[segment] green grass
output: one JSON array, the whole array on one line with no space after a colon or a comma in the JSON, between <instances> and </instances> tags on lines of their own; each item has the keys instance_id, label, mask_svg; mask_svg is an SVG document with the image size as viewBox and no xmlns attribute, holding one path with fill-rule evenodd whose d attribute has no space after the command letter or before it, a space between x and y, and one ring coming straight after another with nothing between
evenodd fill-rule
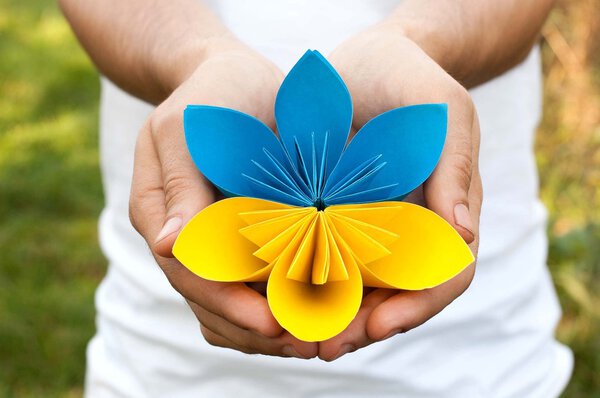
<instances>
[{"instance_id":1,"label":"green grass","mask_svg":"<svg viewBox=\"0 0 600 398\"><path fill-rule=\"evenodd\" d=\"M97 76L90 63L78 46L53 2L9 2L2 0L0 6L0 162L0 396L37 397L81 396L86 342L94 333L93 293L106 267L97 243L97 217L102 205L102 194L98 165L97 140L97 103L99 94Z\"/></svg>"},{"instance_id":2,"label":"green grass","mask_svg":"<svg viewBox=\"0 0 600 398\"><path fill-rule=\"evenodd\" d=\"M600 9L596 0L560 0L544 30L544 48L545 96L544 119L539 129L537 141L537 154L542 186L542 197L550 212L550 245L549 264L560 298L564 313L557 336L573 348L576 361L574 375L563 397L571 398L600 398L600 166L600 40Z\"/></svg>"},{"instance_id":3,"label":"green grass","mask_svg":"<svg viewBox=\"0 0 600 398\"><path fill-rule=\"evenodd\" d=\"M84 370L85 346L94 331L93 293L105 270L105 262L98 248L96 226L103 199L98 168L97 129L98 79L92 65L80 49L53 2L46 0L0 1L0 186L0 397L68 397L81 395ZM565 313L558 332L559 337L574 349L577 363L573 380L564 396L569 398L600 397L600 215L600 46L598 24L600 10L594 7L594 0L562 0L545 31L544 58L546 80L545 115L538 138L538 159L541 170L542 196L550 211L550 264Z\"/></svg>"}]
</instances>

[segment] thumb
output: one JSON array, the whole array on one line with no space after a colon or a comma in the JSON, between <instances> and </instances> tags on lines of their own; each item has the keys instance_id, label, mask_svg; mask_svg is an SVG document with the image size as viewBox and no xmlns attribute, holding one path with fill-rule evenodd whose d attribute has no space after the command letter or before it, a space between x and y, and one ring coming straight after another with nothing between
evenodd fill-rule
<instances>
[{"instance_id":1,"label":"thumb","mask_svg":"<svg viewBox=\"0 0 600 398\"><path fill-rule=\"evenodd\" d=\"M179 117L165 123L152 124L152 136L162 169L163 187L165 202L165 210L163 224L152 245L153 252L162 257L173 257L172 248L179 233L186 223L198 212L215 201L215 192L213 187L198 170L193 162L186 147L181 118Z\"/></svg>"},{"instance_id":2,"label":"thumb","mask_svg":"<svg viewBox=\"0 0 600 398\"><path fill-rule=\"evenodd\" d=\"M450 118L448 135L441 158L436 168L424 185L424 196L427 207L438 214L451 224L468 244L472 243L475 239L476 233L476 225L475 221L478 217L474 213L477 209L471 209L473 200L470 196L470 190L474 173L474 169L477 165L478 141L473 139L473 123L465 124L454 122ZM474 120L470 118L466 120Z\"/></svg>"}]
</instances>

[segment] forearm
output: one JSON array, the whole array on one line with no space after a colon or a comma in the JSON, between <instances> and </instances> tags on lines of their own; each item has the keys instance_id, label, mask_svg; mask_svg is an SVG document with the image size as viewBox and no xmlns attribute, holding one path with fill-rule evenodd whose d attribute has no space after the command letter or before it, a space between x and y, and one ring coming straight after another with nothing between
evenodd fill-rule
<instances>
[{"instance_id":1,"label":"forearm","mask_svg":"<svg viewBox=\"0 0 600 398\"><path fill-rule=\"evenodd\" d=\"M212 44L218 41L221 48L234 45L227 30L213 14L196 0L172 0L168 1L154 0L108 0L96 1L60 0L60 6L78 38L100 71L122 88L134 95L152 103L159 103L176 87L205 59L212 48L217 46Z\"/></svg>"},{"instance_id":2,"label":"forearm","mask_svg":"<svg viewBox=\"0 0 600 398\"><path fill-rule=\"evenodd\" d=\"M541 28L555 0L535 0L529 1L507 0L498 1L466 0L461 1L449 0L405 0L387 21L398 27L407 36L419 45L449 73L468 88L484 82L500 74L514 66L524 59L534 44Z\"/></svg>"}]
</instances>

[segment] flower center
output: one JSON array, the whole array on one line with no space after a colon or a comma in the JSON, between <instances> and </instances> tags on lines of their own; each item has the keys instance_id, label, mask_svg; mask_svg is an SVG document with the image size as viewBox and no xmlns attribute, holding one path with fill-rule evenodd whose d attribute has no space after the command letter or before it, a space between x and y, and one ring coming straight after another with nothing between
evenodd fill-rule
<instances>
[{"instance_id":1,"label":"flower center","mask_svg":"<svg viewBox=\"0 0 600 398\"><path fill-rule=\"evenodd\" d=\"M326 206L325 202L322 197L319 197L314 201L313 206L317 208L318 211L324 211L327 206Z\"/></svg>"},{"instance_id":2,"label":"flower center","mask_svg":"<svg viewBox=\"0 0 600 398\"><path fill-rule=\"evenodd\" d=\"M243 236L260 247L253 254L267 263L281 262L288 268L286 277L295 281L317 285L348 279L348 263L367 264L390 254L389 246L398 238L397 234L381 227L373 226L360 220L364 215L365 209L350 210L333 206L322 212L312 207L252 211L239 214L248 225L240 230ZM376 208L367 212L380 212L380 208ZM395 209L385 208L388 214Z\"/></svg>"},{"instance_id":3,"label":"flower center","mask_svg":"<svg viewBox=\"0 0 600 398\"><path fill-rule=\"evenodd\" d=\"M314 132L310 136L310 141L301 145L298 138L294 136L294 151L286 151L287 165L282 164L268 149L262 148L266 158L263 164L251 160L260 172L257 178L242 173L256 188L256 196L266 199L301 207L315 207L319 212L331 205L356 203L359 198L361 202L370 202L382 197L388 197L398 184L381 185L374 179L387 163L382 158L382 154L375 155L353 168L346 165L343 169L336 169L336 164L328 164L328 152L329 132L324 132L322 141L318 141ZM332 181L330 174L335 175Z\"/></svg>"}]
</instances>

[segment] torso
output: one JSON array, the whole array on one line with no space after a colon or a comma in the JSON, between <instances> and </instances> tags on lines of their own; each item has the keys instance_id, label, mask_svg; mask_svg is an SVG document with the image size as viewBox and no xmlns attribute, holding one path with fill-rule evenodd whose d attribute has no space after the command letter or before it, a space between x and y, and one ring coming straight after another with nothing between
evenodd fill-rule
<instances>
[{"instance_id":1,"label":"torso","mask_svg":"<svg viewBox=\"0 0 600 398\"><path fill-rule=\"evenodd\" d=\"M545 212L537 197L537 177L532 146L541 108L539 53L535 48L526 61L506 74L472 91L481 122L481 167L485 196L481 219L481 244L477 273L469 290L438 316L417 329L346 356L332 363L252 356L208 346L202 339L195 318L153 261L143 240L131 227L127 214L135 138L152 107L126 94L103 79L101 119L101 155L107 205L100 221L101 243L111 267L97 294L99 335L90 344L87 387L87 396L100 396L108 391L120 391L127 396L167 396L356 397L373 396L432 397L549 397L557 395L568 378L571 366L570 353L551 337L560 312L546 267ZM271 0L249 1L212 1L208 3L236 35L287 71L308 47L327 54L340 42L381 19L394 7L395 1L342 1L312 2L305 0L282 2Z\"/></svg>"}]
</instances>

